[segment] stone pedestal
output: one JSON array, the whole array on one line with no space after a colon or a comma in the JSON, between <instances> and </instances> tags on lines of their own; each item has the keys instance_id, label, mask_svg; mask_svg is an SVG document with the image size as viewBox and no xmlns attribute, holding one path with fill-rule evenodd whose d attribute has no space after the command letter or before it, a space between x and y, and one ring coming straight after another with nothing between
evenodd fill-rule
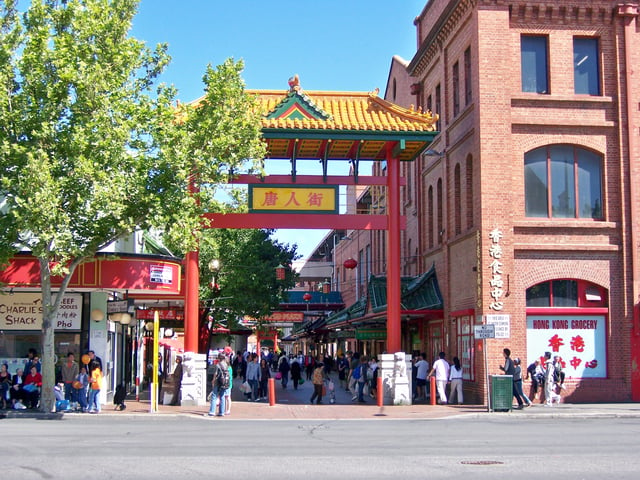
<instances>
[{"instance_id":1,"label":"stone pedestal","mask_svg":"<svg viewBox=\"0 0 640 480\"><path fill-rule=\"evenodd\" d=\"M206 404L206 354L197 354L190 352L183 353L183 375L181 387L181 406L202 406Z\"/></svg>"},{"instance_id":2,"label":"stone pedestal","mask_svg":"<svg viewBox=\"0 0 640 480\"><path fill-rule=\"evenodd\" d=\"M383 403L386 405L411 405L412 401L412 396L411 355L400 352L393 354L383 354L380 356L379 369L379 374L383 380Z\"/></svg>"}]
</instances>

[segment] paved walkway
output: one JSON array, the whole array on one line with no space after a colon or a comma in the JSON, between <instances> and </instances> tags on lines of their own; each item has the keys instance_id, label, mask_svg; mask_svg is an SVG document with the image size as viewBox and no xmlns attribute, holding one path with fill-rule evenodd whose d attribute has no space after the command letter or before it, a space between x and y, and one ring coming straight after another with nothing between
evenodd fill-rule
<instances>
[{"instance_id":1,"label":"paved walkway","mask_svg":"<svg viewBox=\"0 0 640 480\"><path fill-rule=\"evenodd\" d=\"M310 404L313 387L310 381L306 381L295 391L291 381L286 389L282 389L280 382L276 380L276 404L271 407L266 399L259 402L247 401L238 388L240 383L236 380L233 390L231 415L223 418L207 416L209 406L178 406L159 405L159 412L151 413L150 402L144 398L139 401L127 399L125 411L115 410L113 405L104 405L100 416L123 415L184 415L205 417L212 421L226 421L248 419L329 419L440 419L464 416L499 416L533 418L573 417L586 418L598 418L625 417L640 418L640 403L596 404L562 404L549 407L537 404L525 409L508 412L488 412L485 405L449 405L443 406L420 403L409 406L388 406L378 407L374 399L367 397L365 404L352 402L352 396L336 383L336 404L329 403L329 396L324 396L322 405ZM0 418L19 418L48 415L28 410L8 410L0 412ZM82 416L91 414L71 413L64 415Z\"/></svg>"}]
</instances>

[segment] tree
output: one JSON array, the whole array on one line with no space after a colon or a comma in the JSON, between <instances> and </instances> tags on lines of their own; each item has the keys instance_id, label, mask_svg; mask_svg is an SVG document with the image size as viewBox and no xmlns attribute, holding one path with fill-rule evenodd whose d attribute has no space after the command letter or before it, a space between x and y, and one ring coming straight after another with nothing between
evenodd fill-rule
<instances>
[{"instance_id":1,"label":"tree","mask_svg":"<svg viewBox=\"0 0 640 480\"><path fill-rule=\"evenodd\" d=\"M204 77L205 94L196 106L172 106L176 89L155 83L169 60L166 44L151 49L129 35L138 0L32 0L25 14L18 13L16 0L6 0L0 4L0 226L0 260L4 263L19 250L29 250L39 260L43 311L42 341L43 381L41 409L50 412L54 403L54 330L52 324L69 281L77 266L111 243L132 233L136 229L160 228L186 251L195 248L200 234L201 214L208 204L209 190L189 192L189 186L199 182L211 185L225 180L226 174L243 166L253 170L252 160L264 158L264 148L260 139L260 122L253 99L245 93L241 76L242 64L229 60L216 68L207 67ZM52 295L51 275L61 276L62 282L56 296Z\"/></svg>"}]
</instances>

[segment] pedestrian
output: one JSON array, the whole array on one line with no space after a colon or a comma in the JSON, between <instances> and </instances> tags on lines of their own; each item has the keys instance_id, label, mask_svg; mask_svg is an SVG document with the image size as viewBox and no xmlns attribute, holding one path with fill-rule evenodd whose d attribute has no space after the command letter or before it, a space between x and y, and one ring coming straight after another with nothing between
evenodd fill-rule
<instances>
[{"instance_id":1,"label":"pedestrian","mask_svg":"<svg viewBox=\"0 0 640 480\"><path fill-rule=\"evenodd\" d=\"M352 401L355 401L358 397L357 385L360 377L361 371L359 367L360 363L360 355L358 352L354 352L351 358L350 367L350 374L348 386L350 391L352 395Z\"/></svg>"},{"instance_id":2,"label":"pedestrian","mask_svg":"<svg viewBox=\"0 0 640 480\"><path fill-rule=\"evenodd\" d=\"M370 372L370 377L368 381L369 383L369 391L371 398L376 398L377 390L378 367L377 360L374 355L369 362L369 368L368 372Z\"/></svg>"},{"instance_id":3,"label":"pedestrian","mask_svg":"<svg viewBox=\"0 0 640 480\"><path fill-rule=\"evenodd\" d=\"M290 367L291 380L293 381L294 390L298 390L298 384L301 378L301 371L302 369L298 357L294 357L291 362Z\"/></svg>"},{"instance_id":4,"label":"pedestrian","mask_svg":"<svg viewBox=\"0 0 640 480\"><path fill-rule=\"evenodd\" d=\"M224 395L225 407L224 414L225 416L230 415L231 411L231 402L232 404L231 394L233 386L233 369L231 365L231 361L227 355L225 355L225 361L227 364L227 369L229 376L229 387L225 390Z\"/></svg>"},{"instance_id":5,"label":"pedestrian","mask_svg":"<svg viewBox=\"0 0 640 480\"><path fill-rule=\"evenodd\" d=\"M269 364L267 360L263 358L260 362L260 394L262 400L266 400L268 396L268 381L271 375Z\"/></svg>"},{"instance_id":6,"label":"pedestrian","mask_svg":"<svg viewBox=\"0 0 640 480\"><path fill-rule=\"evenodd\" d=\"M544 356L545 362L545 406L552 407L554 401L559 404L561 399L561 397L556 392L555 367L554 367L550 352L545 352Z\"/></svg>"},{"instance_id":7,"label":"pedestrian","mask_svg":"<svg viewBox=\"0 0 640 480\"><path fill-rule=\"evenodd\" d=\"M564 384L565 378L565 373L563 370L563 365L562 358L558 355L554 355L554 362L555 376L554 376L556 384L560 387L561 390L565 388Z\"/></svg>"},{"instance_id":8,"label":"pedestrian","mask_svg":"<svg viewBox=\"0 0 640 480\"><path fill-rule=\"evenodd\" d=\"M8 403L10 399L10 391L12 383L11 380L11 375L8 370L8 363L3 363L0 367L0 403L2 410L7 409Z\"/></svg>"},{"instance_id":9,"label":"pedestrian","mask_svg":"<svg viewBox=\"0 0 640 480\"><path fill-rule=\"evenodd\" d=\"M286 389L288 382L290 367L286 354L283 354L280 359L278 363L278 370L281 376L281 384L283 389Z\"/></svg>"},{"instance_id":10,"label":"pedestrian","mask_svg":"<svg viewBox=\"0 0 640 480\"><path fill-rule=\"evenodd\" d=\"M251 395L247 400L260 401L259 390L261 375L261 371L260 366L258 363L258 358L256 354L251 354L248 359L246 375L247 381L251 387Z\"/></svg>"},{"instance_id":11,"label":"pedestrian","mask_svg":"<svg viewBox=\"0 0 640 480\"><path fill-rule=\"evenodd\" d=\"M225 397L226 391L229 387L231 382L230 377L229 368L226 357L221 351L218 355L218 361L215 367L212 382L212 388L210 408L207 416L224 416L226 411Z\"/></svg>"},{"instance_id":12,"label":"pedestrian","mask_svg":"<svg viewBox=\"0 0 640 480\"><path fill-rule=\"evenodd\" d=\"M10 398L11 400L11 408L17 409L16 404L22 405L23 408L27 408L23 405L26 404L26 392L23 388L24 384L24 376L22 368L18 368L15 375L13 375L11 382ZM19 410L21 407L17 407Z\"/></svg>"},{"instance_id":13,"label":"pedestrian","mask_svg":"<svg viewBox=\"0 0 640 480\"><path fill-rule=\"evenodd\" d=\"M316 362L316 367L313 372L312 381L314 387L314 391L310 399L310 402L312 405L317 398L316 404L322 404L323 391L325 376L324 366L322 362Z\"/></svg>"},{"instance_id":14,"label":"pedestrian","mask_svg":"<svg viewBox=\"0 0 640 480\"><path fill-rule=\"evenodd\" d=\"M93 350L89 350L87 354L88 354L89 358L89 363L88 361L89 369L88 373L90 377L92 372L94 368L100 368L101 371L103 371L103 364L101 358L97 356Z\"/></svg>"},{"instance_id":15,"label":"pedestrian","mask_svg":"<svg viewBox=\"0 0 640 480\"><path fill-rule=\"evenodd\" d=\"M520 409L523 408L523 401L516 389L515 382L515 366L512 359L510 357L511 351L507 348L503 348L503 354L505 361L504 366L498 367L502 370L504 375L512 375L512 391L513 397L515 397L518 404L516 408Z\"/></svg>"},{"instance_id":16,"label":"pedestrian","mask_svg":"<svg viewBox=\"0 0 640 480\"><path fill-rule=\"evenodd\" d=\"M453 358L453 365L450 369L449 379L450 383L450 394L449 403L453 404L454 396L457 396L457 404L462 406L463 402L463 371L460 362L459 358L457 356Z\"/></svg>"},{"instance_id":17,"label":"pedestrian","mask_svg":"<svg viewBox=\"0 0 640 480\"><path fill-rule=\"evenodd\" d=\"M344 353L339 354L338 367L338 377L341 388L346 388L347 384L348 362Z\"/></svg>"},{"instance_id":18,"label":"pedestrian","mask_svg":"<svg viewBox=\"0 0 640 480\"><path fill-rule=\"evenodd\" d=\"M312 379L312 375L315 367L315 360L313 356L314 355L308 354L305 357L305 365L306 380L310 380Z\"/></svg>"},{"instance_id":19,"label":"pedestrian","mask_svg":"<svg viewBox=\"0 0 640 480\"><path fill-rule=\"evenodd\" d=\"M88 410L87 397L87 388L89 384L89 379L86 367L82 366L79 372L76 376L73 383L74 391L74 402L78 404L80 411L85 412Z\"/></svg>"},{"instance_id":20,"label":"pedestrian","mask_svg":"<svg viewBox=\"0 0 640 480\"><path fill-rule=\"evenodd\" d=\"M72 352L68 352L66 361L62 364L61 371L62 382L64 383L64 399L70 402L73 402L74 393L73 384L79 372L79 367L75 360L74 354Z\"/></svg>"},{"instance_id":21,"label":"pedestrian","mask_svg":"<svg viewBox=\"0 0 640 480\"><path fill-rule=\"evenodd\" d=\"M450 367L448 363L445 359L445 353L440 351L439 357L434 363L429 376L431 376L435 374L437 390L439 397L439 404L443 405L447 404L446 387L449 377L449 373Z\"/></svg>"},{"instance_id":22,"label":"pedestrian","mask_svg":"<svg viewBox=\"0 0 640 480\"><path fill-rule=\"evenodd\" d=\"M90 379L90 383L89 404L88 409L89 413L100 413L101 410L100 395L101 386L103 378L102 372L101 368L97 364L97 362L93 362L93 365L90 364L91 375Z\"/></svg>"},{"instance_id":23,"label":"pedestrian","mask_svg":"<svg viewBox=\"0 0 640 480\"><path fill-rule=\"evenodd\" d=\"M531 399L535 400L537 398L539 389L544 383L544 371L540 364L540 362L537 358L535 361L530 364L527 368L525 380L531 380L531 386L530 393Z\"/></svg>"},{"instance_id":24,"label":"pedestrian","mask_svg":"<svg viewBox=\"0 0 640 480\"><path fill-rule=\"evenodd\" d=\"M415 363L416 375L416 396L414 400L418 401L425 400L426 402L427 380L429 369L429 364L426 360L426 353L422 352Z\"/></svg>"},{"instance_id":25,"label":"pedestrian","mask_svg":"<svg viewBox=\"0 0 640 480\"><path fill-rule=\"evenodd\" d=\"M530 407L532 404L531 400L525 395L522 386L523 381L522 380L521 361L518 357L514 359L514 385L517 393L523 401L526 407Z\"/></svg>"},{"instance_id":26,"label":"pedestrian","mask_svg":"<svg viewBox=\"0 0 640 480\"><path fill-rule=\"evenodd\" d=\"M25 378L23 387L22 387L25 392L27 407L33 409L37 409L40 398L40 392L42 385L42 376L37 370L35 363L32 363L30 373Z\"/></svg>"},{"instance_id":27,"label":"pedestrian","mask_svg":"<svg viewBox=\"0 0 640 480\"><path fill-rule=\"evenodd\" d=\"M183 377L183 372L182 357L177 355L176 360L176 366L172 375L173 385L173 393L170 405L175 406L181 406L181 384Z\"/></svg>"},{"instance_id":28,"label":"pedestrian","mask_svg":"<svg viewBox=\"0 0 640 480\"><path fill-rule=\"evenodd\" d=\"M364 390L367 383L368 362L366 356L361 356L359 366L360 373L357 380L357 401L360 403L366 403L364 396Z\"/></svg>"}]
</instances>

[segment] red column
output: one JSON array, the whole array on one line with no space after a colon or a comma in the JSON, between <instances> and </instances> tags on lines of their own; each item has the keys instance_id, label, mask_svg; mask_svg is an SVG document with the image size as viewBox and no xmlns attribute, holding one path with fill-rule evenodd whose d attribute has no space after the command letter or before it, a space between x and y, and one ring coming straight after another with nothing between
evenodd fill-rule
<instances>
[{"instance_id":1,"label":"red column","mask_svg":"<svg viewBox=\"0 0 640 480\"><path fill-rule=\"evenodd\" d=\"M387 251L387 353L393 353L401 351L401 288L400 283L401 279L400 236L400 162L398 158L393 156L391 144L387 148L387 172L388 176L387 195L388 234Z\"/></svg>"},{"instance_id":2,"label":"red column","mask_svg":"<svg viewBox=\"0 0 640 480\"><path fill-rule=\"evenodd\" d=\"M187 252L185 263L185 308L184 331L184 345L185 351L198 353L199 314L199 268L198 264L199 254L197 251Z\"/></svg>"}]
</instances>

